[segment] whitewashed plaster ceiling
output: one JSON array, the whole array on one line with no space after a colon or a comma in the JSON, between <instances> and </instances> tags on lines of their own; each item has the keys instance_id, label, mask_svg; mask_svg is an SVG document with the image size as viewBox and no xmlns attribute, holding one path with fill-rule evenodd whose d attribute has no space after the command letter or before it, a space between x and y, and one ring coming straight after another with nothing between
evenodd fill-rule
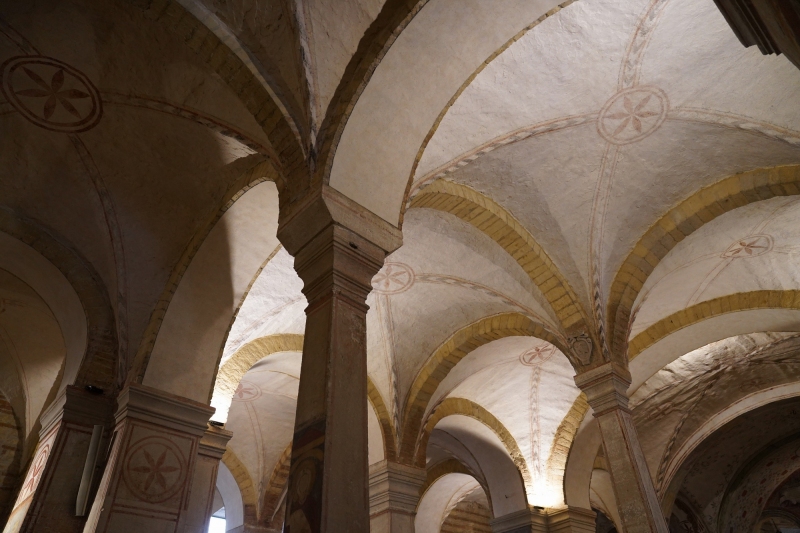
<instances>
[{"instance_id":1,"label":"whitewashed plaster ceiling","mask_svg":"<svg viewBox=\"0 0 800 533\"><path fill-rule=\"evenodd\" d=\"M508 210L540 243L589 310L595 284L603 299L619 266L642 234L665 212L701 188L739 171L800 162L800 73L785 59L742 48L711 0L578 0L558 9L554 0L429 0L397 37L360 95L342 135L331 170L331 185L393 224L403 225L404 246L391 255L374 281L368 317L368 371L397 428L413 382L432 352L459 329L497 313L520 313L561 336L557 316L523 269L493 239L452 215L428 209L403 209L431 181L444 178L478 190ZM203 401L208 390L194 386L251 341L274 334L303 334L306 303L289 254L277 245L277 187L266 183L250 189L230 206L226 203L271 151L265 134L239 98L175 33L147 18L133 2L52 1L0 3L0 64L19 56L42 54L47 60L3 77L4 91L29 95L19 102L0 100L0 136L9 148L0 151L0 197L5 206L40 223L77 251L97 272L116 310L121 347L128 358L152 342L154 362L145 381ZM641 353L631 364L648 463L657 478L665 448L677 447L725 405L770 383L792 384L796 371L756 349L784 339L779 333L800 330L800 312L774 309L715 318L680 330ZM257 70L300 134L313 142L347 66L383 5L382 0L181 0L184 5ZM694 302L749 289L799 289L796 269L798 205L792 198L779 198L737 209L706 225L669 253L640 293L632 334ZM539 504L543 469L556 429L577 396L569 363L554 346L528 338L514 337L491 342L469 354L438 386L426 412L447 398L465 398L485 408L511 432L531 475L522 501ZM236 434L230 444L255 479L267 480L291 438L299 363L298 353L272 354L246 374L227 422ZM512 461L486 425L457 414L443 419L431 434L429 460L459 456L500 492L508 488L490 477L475 452L494 445L495 458ZM477 489L476 480L449 477L433 517ZM79 339L66 338L55 348L61 311L48 314L58 366ZM37 396L48 395L59 368L53 358ZM3 288L32 299L13 276L3 274ZM381 428L370 410L370 460ZM731 371L733 361L751 369L746 379ZM144 334L152 323L162 324L158 338ZM163 324L150 318L170 302ZM185 360L183 369L168 357L178 349ZM63 88L53 107L41 99ZM169 283L176 271L184 277L176 290ZM91 121L77 125L71 108ZM7 306L0 323L20 310ZM696 351L710 342L751 333ZM40 409L43 399L28 403L24 409Z\"/></svg>"},{"instance_id":2,"label":"whitewashed plaster ceiling","mask_svg":"<svg viewBox=\"0 0 800 533\"><path fill-rule=\"evenodd\" d=\"M247 292L233 322L225 342L221 361L222 365L240 348L255 339L274 334L287 333L304 334L306 300L301 291L303 284L293 267L293 259L281 246L269 257Z\"/></svg>"},{"instance_id":3,"label":"whitewashed plaster ceiling","mask_svg":"<svg viewBox=\"0 0 800 533\"><path fill-rule=\"evenodd\" d=\"M306 139L318 131L334 93L364 33L379 13L385 0L356 0L344 2L337 0L181 0L203 23L241 52L242 58L279 101L290 119Z\"/></svg>"},{"instance_id":4,"label":"whitewashed plaster ceiling","mask_svg":"<svg viewBox=\"0 0 800 533\"><path fill-rule=\"evenodd\" d=\"M77 1L71 2L5 2L0 5L0 63L19 56L44 55L44 62L18 64L13 76L6 73L3 79L5 91L28 91L17 103L0 100L0 137L7 141L0 155L0 197L5 206L42 225L77 251L97 272L116 310L120 344L130 358L136 352L153 310L185 248L219 210L228 188L268 152L266 136L238 98L168 27L152 22L134 3ZM47 117L47 94L36 79L65 91ZM27 76L22 66L34 73ZM70 109L83 118L77 120Z\"/></svg>"},{"instance_id":5,"label":"whitewashed plaster ceiling","mask_svg":"<svg viewBox=\"0 0 800 533\"><path fill-rule=\"evenodd\" d=\"M541 297L521 268L493 241L469 225L450 215L428 210L416 210L409 213L404 236L405 245L387 259L387 263L373 281L374 290L368 300L368 354L370 375L386 399L401 408L408 390L417 373L436 348L458 329L487 316L503 312L519 312L555 328L551 317L536 299ZM224 348L223 363L239 348L254 338L280 333L304 333L306 300L301 291L302 283L292 267L292 258L281 248L265 265L253 282L234 320ZM468 300L469 306L458 305Z\"/></svg>"},{"instance_id":6,"label":"whitewashed plaster ceiling","mask_svg":"<svg viewBox=\"0 0 800 533\"><path fill-rule=\"evenodd\" d=\"M388 221L397 224L404 193L418 152L428 132L447 103L478 67L509 39L556 5L554 0L503 0L489 3L478 0L434 0L427 2L400 34L376 69L354 108L342 136L331 172L330 184Z\"/></svg>"},{"instance_id":7,"label":"whitewashed plaster ceiling","mask_svg":"<svg viewBox=\"0 0 800 533\"><path fill-rule=\"evenodd\" d=\"M800 73L783 57L762 57L757 50L741 48L712 1L667 0L654 2L582 0L569 5L525 34L483 69L448 110L425 149L414 177L411 195L437 176L469 185L494 199L519 219L550 254L576 290L585 295L596 276L606 292L614 274L639 237L667 210L705 185L740 171L800 161L800 111L794 103L800 96Z\"/></svg>"},{"instance_id":8,"label":"whitewashed plaster ceiling","mask_svg":"<svg viewBox=\"0 0 800 533\"><path fill-rule=\"evenodd\" d=\"M300 372L301 352L279 352L271 354L255 364L243 377L232 399L225 427L234 433L228 447L245 467L253 482L261 502L274 471L281 467L280 460L290 444L293 436L297 394ZM368 408L369 464L382 460L384 443L379 423L373 408Z\"/></svg>"},{"instance_id":9,"label":"whitewashed plaster ceiling","mask_svg":"<svg viewBox=\"0 0 800 533\"><path fill-rule=\"evenodd\" d=\"M795 197L783 197L750 204L712 220L675 246L658 265L646 282L634 306L635 317L630 333L631 339L654 323L678 311L704 301L735 293L762 290L797 290L800 286L800 272L797 267L797 259L800 254L800 234L797 230L800 219L800 204Z\"/></svg>"},{"instance_id":10,"label":"whitewashed plaster ceiling","mask_svg":"<svg viewBox=\"0 0 800 533\"><path fill-rule=\"evenodd\" d=\"M233 398L226 426L234 435L228 445L249 472L260 501L282 454L292 441L301 358L299 353L285 352L271 355L255 365L243 378Z\"/></svg>"},{"instance_id":11,"label":"whitewashed plaster ceiling","mask_svg":"<svg viewBox=\"0 0 800 533\"><path fill-rule=\"evenodd\" d=\"M65 363L66 347L59 323L48 305L35 290L21 279L6 270L0 269L0 389L9 400L20 423L24 428L26 437L35 425L40 412L53 397L57 387L56 380Z\"/></svg>"},{"instance_id":12,"label":"whitewashed plaster ceiling","mask_svg":"<svg viewBox=\"0 0 800 533\"><path fill-rule=\"evenodd\" d=\"M368 372L390 410L395 423L400 419L412 381L436 348L457 330L484 317L503 312L522 313L552 326L553 320L537 301L540 296L525 273L494 241L454 216L430 210L412 210L405 224L404 247L388 258L387 263L373 281L374 290L368 300ZM568 361L553 345L530 337L513 337L492 342L470 353L439 386L428 410L448 396L470 399L493 413L516 438L534 477L527 488L530 493L544 490L545 467L556 429L579 393L571 379L574 372ZM292 258L280 248L258 273L237 313L226 342L222 365L240 348L256 338L283 333L304 333L306 300L301 292L302 284L292 267ZM227 423L229 429L236 426L232 410ZM486 382L497 384L492 388L485 388Z\"/></svg>"},{"instance_id":13,"label":"whitewashed plaster ceiling","mask_svg":"<svg viewBox=\"0 0 800 533\"><path fill-rule=\"evenodd\" d=\"M564 355L554 346L544 341L528 337L507 337L480 347L465 357L444 379L431 399L429 411L445 398L466 398L487 409L511 433L525 460L531 478L525 481L527 498L533 504L548 507L563 504L559 487L551 486L547 467L556 431L580 392L573 382L574 370Z\"/></svg>"}]
</instances>

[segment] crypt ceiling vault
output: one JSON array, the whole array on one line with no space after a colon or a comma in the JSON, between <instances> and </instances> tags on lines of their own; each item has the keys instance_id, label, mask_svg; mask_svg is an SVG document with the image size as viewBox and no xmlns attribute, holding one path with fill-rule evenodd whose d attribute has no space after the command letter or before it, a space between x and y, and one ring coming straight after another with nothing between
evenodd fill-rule
<instances>
[{"instance_id":1,"label":"crypt ceiling vault","mask_svg":"<svg viewBox=\"0 0 800 533\"><path fill-rule=\"evenodd\" d=\"M759 440L754 423L794 413L800 382L797 354L800 320L800 71L785 58L742 47L712 0L421 0L415 3L390 0L52 0L0 3L0 388L31 451L35 447L38 416L67 384L93 384L111 394L128 381L215 406L213 419L235 433L226 451L222 499L242 523L278 528L283 518L307 304L291 255L278 241L278 227L311 186L329 187L402 231L403 241L372 281L367 322L370 463L387 460L427 469L429 477L416 519L419 531L439 531L461 513L489 520L533 506L595 508L620 525L596 421L573 379L577 370L614 359L632 374L631 407L650 474L667 515L721 533L733 523L732 503L768 454L788 453L792 427ZM585 362L571 346L577 333L585 333L596 350ZM799 466L785 474L770 471L773 495ZM722 451L724 436L737 434L738 448ZM752 521L764 511L750 501Z\"/></svg>"}]
</instances>

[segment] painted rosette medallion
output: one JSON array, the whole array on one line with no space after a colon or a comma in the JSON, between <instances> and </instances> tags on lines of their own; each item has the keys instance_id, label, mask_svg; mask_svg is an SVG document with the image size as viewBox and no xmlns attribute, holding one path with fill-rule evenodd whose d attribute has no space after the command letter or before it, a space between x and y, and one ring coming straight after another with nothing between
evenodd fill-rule
<instances>
[{"instance_id":1,"label":"painted rosette medallion","mask_svg":"<svg viewBox=\"0 0 800 533\"><path fill-rule=\"evenodd\" d=\"M552 357L556 350L555 346L547 344L542 344L524 352L520 356L520 361L523 365L536 367L546 362Z\"/></svg>"},{"instance_id":2,"label":"painted rosette medallion","mask_svg":"<svg viewBox=\"0 0 800 533\"><path fill-rule=\"evenodd\" d=\"M0 68L0 89L4 97L21 115L34 124L47 130L68 133L79 133L90 129L96 125L102 116L102 107L101 98L98 90L85 74L66 64L55 59L43 56L17 56L6 61Z\"/></svg>"},{"instance_id":3,"label":"painted rosette medallion","mask_svg":"<svg viewBox=\"0 0 800 533\"><path fill-rule=\"evenodd\" d=\"M415 278L415 274L412 268L404 263L394 262L387 262L379 273L375 275L372 281L372 285L375 292L388 295L397 294L407 291L414 284Z\"/></svg>"},{"instance_id":4,"label":"painted rosette medallion","mask_svg":"<svg viewBox=\"0 0 800 533\"><path fill-rule=\"evenodd\" d=\"M665 92L657 87L647 86L636 86L621 91L610 98L604 106L599 115L597 125L598 133L608 142L617 145L624 145L640 141L655 132L662 124L666 117L669 107L669 101Z\"/></svg>"},{"instance_id":5,"label":"painted rosette medallion","mask_svg":"<svg viewBox=\"0 0 800 533\"><path fill-rule=\"evenodd\" d=\"M141 500L150 503L162 503L179 493L184 487L187 474L186 462L183 453L177 445L165 437L155 436L150 436L141 439L131 446L126 459L123 474L124 481L131 492Z\"/></svg>"}]
</instances>

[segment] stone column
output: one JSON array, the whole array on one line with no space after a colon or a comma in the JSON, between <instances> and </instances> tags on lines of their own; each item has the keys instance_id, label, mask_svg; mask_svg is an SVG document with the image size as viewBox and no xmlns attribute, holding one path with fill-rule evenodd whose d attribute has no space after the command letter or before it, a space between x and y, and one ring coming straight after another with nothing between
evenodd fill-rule
<instances>
[{"instance_id":1,"label":"stone column","mask_svg":"<svg viewBox=\"0 0 800 533\"><path fill-rule=\"evenodd\" d=\"M77 533L82 530L85 518L76 516L76 503L94 427L98 425L103 426L100 434L106 442L112 419L113 399L90 393L78 387L70 386L63 390L41 416L40 440L12 512L3 533L32 532L45 531L57 533ZM101 473L97 471L94 486ZM94 474L94 468L87 473Z\"/></svg>"},{"instance_id":2,"label":"stone column","mask_svg":"<svg viewBox=\"0 0 800 533\"><path fill-rule=\"evenodd\" d=\"M278 237L295 259L295 268L304 283L303 291L307 299L305 335L287 499L286 532L334 532L365 533L369 532L367 426L366 298L371 290L371 280L381 267L386 254L397 248L401 242L398 230L329 187L325 186L288 214L281 213Z\"/></svg>"},{"instance_id":3,"label":"stone column","mask_svg":"<svg viewBox=\"0 0 800 533\"><path fill-rule=\"evenodd\" d=\"M596 529L594 511L570 507L560 509L552 509L530 508L496 518L491 521L492 533L595 533Z\"/></svg>"},{"instance_id":4,"label":"stone column","mask_svg":"<svg viewBox=\"0 0 800 533\"><path fill-rule=\"evenodd\" d=\"M207 533L211 516L219 463L226 449L227 444L233 434L229 431L213 426L209 426L199 443L198 454L190 489L187 517L183 531L187 533Z\"/></svg>"},{"instance_id":5,"label":"stone column","mask_svg":"<svg viewBox=\"0 0 800 533\"><path fill-rule=\"evenodd\" d=\"M606 457L622 522L627 533L643 533L648 532L669 533L638 438L628 405L627 390L631 382L630 373L618 364L611 362L576 376L575 381L586 395L599 425Z\"/></svg>"},{"instance_id":6,"label":"stone column","mask_svg":"<svg viewBox=\"0 0 800 533\"><path fill-rule=\"evenodd\" d=\"M426 473L424 469L417 468L383 460L369 467L370 533L413 533L416 511L420 498L420 491L426 481Z\"/></svg>"},{"instance_id":7,"label":"stone column","mask_svg":"<svg viewBox=\"0 0 800 533\"><path fill-rule=\"evenodd\" d=\"M188 510L190 489L197 462L200 441L207 429L207 422L214 410L207 405L138 384L130 384L119 394L115 428L110 453L100 485L83 533L103 532L114 533L181 532L188 522Z\"/></svg>"}]
</instances>

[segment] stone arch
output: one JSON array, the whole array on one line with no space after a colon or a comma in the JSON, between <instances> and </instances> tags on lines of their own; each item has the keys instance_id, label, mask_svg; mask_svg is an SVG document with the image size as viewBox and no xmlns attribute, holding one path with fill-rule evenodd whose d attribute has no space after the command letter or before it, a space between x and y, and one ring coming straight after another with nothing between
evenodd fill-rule
<instances>
[{"instance_id":1,"label":"stone arch","mask_svg":"<svg viewBox=\"0 0 800 533\"><path fill-rule=\"evenodd\" d=\"M219 409L212 419L224 419L234 394L242 378L256 363L272 354L282 352L297 352L302 353L304 336L299 334L278 334L256 339L248 343L235 352L219 369L215 381L211 405ZM367 383L368 398L378 418L380 424L385 456L390 460L396 458L396 432L384 400L371 378L367 376Z\"/></svg>"},{"instance_id":2,"label":"stone arch","mask_svg":"<svg viewBox=\"0 0 800 533\"><path fill-rule=\"evenodd\" d=\"M32 221L28 220L6 207L0 207L0 231L31 248L56 268L69 284L80 302L81 310L76 312L85 315L85 346L75 348L74 361L66 367L62 375L61 388L73 383L77 385L94 385L112 396L117 386L115 378L124 372L120 360L115 317L107 291L98 274L83 257L60 236Z\"/></svg>"},{"instance_id":3,"label":"stone arch","mask_svg":"<svg viewBox=\"0 0 800 533\"><path fill-rule=\"evenodd\" d=\"M244 508L244 523L256 524L258 517L258 499L255 487L247 469L238 457L228 448L225 452L221 460L232 474L240 491Z\"/></svg>"},{"instance_id":4,"label":"stone arch","mask_svg":"<svg viewBox=\"0 0 800 533\"><path fill-rule=\"evenodd\" d=\"M463 498L477 490L485 490L476 478L467 473L452 472L438 477L430 487L422 494L417 506L414 521L414 530L423 533L439 532L451 509Z\"/></svg>"},{"instance_id":5,"label":"stone arch","mask_svg":"<svg viewBox=\"0 0 800 533\"><path fill-rule=\"evenodd\" d=\"M329 184L334 157L345 127L359 98L365 89L377 67L399 35L429 0L386 0L378 15L365 32L356 51L351 58L331 99L318 135L322 142L317 148L318 158L317 172L314 181Z\"/></svg>"},{"instance_id":6,"label":"stone arch","mask_svg":"<svg viewBox=\"0 0 800 533\"><path fill-rule=\"evenodd\" d=\"M564 472L563 485L565 504L571 507L590 509L592 505L590 499L592 477L596 458L602 448L603 444L599 426L595 418L591 417L583 422L577 430L570 447Z\"/></svg>"},{"instance_id":7,"label":"stone arch","mask_svg":"<svg viewBox=\"0 0 800 533\"><path fill-rule=\"evenodd\" d=\"M144 10L147 17L163 24L184 39L187 46L219 76L239 98L264 131L272 146L271 160L281 169L282 179L276 181L280 190L289 192L289 199L299 195L294 191L305 191L309 185L305 161L306 153L295 124L287 118L282 106L239 55L193 14L176 0L157 0L149 3Z\"/></svg>"},{"instance_id":8,"label":"stone arch","mask_svg":"<svg viewBox=\"0 0 800 533\"><path fill-rule=\"evenodd\" d=\"M399 458L405 462L413 462L424 417L431 398L439 385L454 366L471 352L481 346L498 339L511 336L533 336L552 343L565 353L567 353L563 343L543 326L518 313L506 313L484 318L459 330L437 348L418 373L410 389L404 411Z\"/></svg>"},{"instance_id":9,"label":"stone arch","mask_svg":"<svg viewBox=\"0 0 800 533\"><path fill-rule=\"evenodd\" d=\"M173 297L190 264L211 231L223 215L248 191L257 185L265 181L277 181L280 175L269 161L260 160L243 173L241 177L230 187L222 199L219 209L212 213L204 225L202 230L196 233L185 248L180 258L173 269L163 291L151 315L141 341L129 376L129 380L136 383L142 383L157 338Z\"/></svg>"},{"instance_id":10,"label":"stone arch","mask_svg":"<svg viewBox=\"0 0 800 533\"><path fill-rule=\"evenodd\" d=\"M565 476L567 463L573 442L582 423L590 407L586 395L582 392L575 400L572 406L556 430L551 451L546 464L547 483L550 490L560 490L566 501Z\"/></svg>"},{"instance_id":11,"label":"stone arch","mask_svg":"<svg viewBox=\"0 0 800 533\"><path fill-rule=\"evenodd\" d=\"M277 334L256 339L244 345L231 356L219 369L215 380L214 389L210 405L218 409L214 418L223 421L227 416L227 412L231 401L242 378L256 363L274 353L283 352L302 352L303 344L303 335L297 334Z\"/></svg>"},{"instance_id":12,"label":"stone arch","mask_svg":"<svg viewBox=\"0 0 800 533\"><path fill-rule=\"evenodd\" d=\"M382 438L384 446L384 455L386 460L395 460L397 457L397 433L390 414L383 398L380 392L375 385L371 378L367 375L367 388L368 398L373 409L378 419L381 429Z\"/></svg>"},{"instance_id":13,"label":"stone arch","mask_svg":"<svg viewBox=\"0 0 800 533\"><path fill-rule=\"evenodd\" d=\"M460 461L456 459L447 459L427 468L426 471L426 479L425 483L420 490L421 495L425 493L428 488L439 478L451 473L459 473L473 476L480 481L480 476L479 476Z\"/></svg>"},{"instance_id":14,"label":"stone arch","mask_svg":"<svg viewBox=\"0 0 800 533\"><path fill-rule=\"evenodd\" d=\"M800 194L800 165L787 166L759 169L731 176L698 191L665 214L640 238L619 269L612 284L607 308L612 352L620 354L630 348L627 343L628 330L633 306L648 277L663 258L681 241L705 224L723 214L745 205L779 196L790 196Z\"/></svg>"},{"instance_id":15,"label":"stone arch","mask_svg":"<svg viewBox=\"0 0 800 533\"><path fill-rule=\"evenodd\" d=\"M329 108L330 121L338 125L324 130L320 159L321 174L333 187L393 225L398 226L410 171L420 147L442 109L468 78L500 48L521 31L559 4L557 0L533 3L518 0L488 4L475 0L466 5L460 0L439 0L435 2L398 2L387 2L375 22L367 31L342 79L348 87L342 87ZM396 22L386 30L392 33L385 40L377 36L392 17ZM420 92L418 80L435 80L426 91ZM370 73L368 80L358 76L358 72ZM447 32L435 31L443 26L453 29ZM400 113L392 102L403 103Z\"/></svg>"},{"instance_id":16,"label":"stone arch","mask_svg":"<svg viewBox=\"0 0 800 533\"><path fill-rule=\"evenodd\" d=\"M403 204L401 208L400 219L401 227L410 196L418 189L425 186L430 180L443 177L448 172L432 172L414 184L414 179L418 165L430 141L447 113L466 89L487 66L527 33L546 19L554 15L574 2L576 0L567 0L548 11L516 34L488 57L464 82L442 109L420 147L410 173Z\"/></svg>"},{"instance_id":17,"label":"stone arch","mask_svg":"<svg viewBox=\"0 0 800 533\"><path fill-rule=\"evenodd\" d=\"M292 450L292 443L290 442L287 447L281 455L272 472L266 486L260 509L260 523L268 527L276 529L280 529L283 523L283 516L279 516L279 512L283 501L282 497L287 483L290 471L290 465Z\"/></svg>"},{"instance_id":18,"label":"stone arch","mask_svg":"<svg viewBox=\"0 0 800 533\"><path fill-rule=\"evenodd\" d=\"M703 302L682 310L662 319L641 332L628 343L628 356L631 361L646 349L673 333L697 323L720 315L742 311L761 309L785 309L800 310L800 290L762 290L728 295Z\"/></svg>"},{"instance_id":19,"label":"stone arch","mask_svg":"<svg viewBox=\"0 0 800 533\"><path fill-rule=\"evenodd\" d=\"M420 467L425 467L427 443L431 433L439 421L448 416L461 415L474 419L483 424L495 433L505 447L508 454L520 473L520 483L530 482L531 476L526 461L514 437L496 417L483 407L470 400L462 398L447 398L434 409L426 421L422 432L418 439L415 456L415 464Z\"/></svg>"},{"instance_id":20,"label":"stone arch","mask_svg":"<svg viewBox=\"0 0 800 533\"><path fill-rule=\"evenodd\" d=\"M444 180L436 180L422 190L411 200L410 207L425 207L450 213L471 224L494 240L513 257L540 290L560 322L561 327L566 331L580 330L589 331L586 317L578 298L566 280L544 250L522 224L501 206L486 196L466 186Z\"/></svg>"},{"instance_id":21,"label":"stone arch","mask_svg":"<svg viewBox=\"0 0 800 533\"><path fill-rule=\"evenodd\" d=\"M484 491L491 507L491 494L485 481L478 475L460 461L456 459L447 459L427 468L426 473L426 480L419 492L421 501L428 489L439 479L449 474L463 474L471 476L480 484Z\"/></svg>"}]
</instances>

